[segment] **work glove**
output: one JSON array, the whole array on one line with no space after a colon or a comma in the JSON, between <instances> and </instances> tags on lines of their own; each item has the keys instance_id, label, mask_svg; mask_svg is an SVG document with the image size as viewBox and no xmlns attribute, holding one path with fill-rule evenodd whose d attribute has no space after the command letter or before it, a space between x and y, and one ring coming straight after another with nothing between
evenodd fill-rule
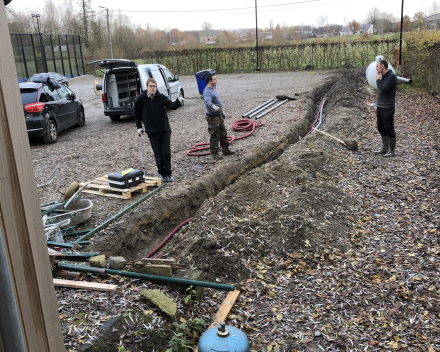
<instances>
[{"instance_id":1,"label":"work glove","mask_svg":"<svg viewBox=\"0 0 440 352\"><path fill-rule=\"evenodd\" d=\"M213 105L212 108L217 112L218 112L222 109L221 108L215 105Z\"/></svg>"},{"instance_id":2,"label":"work glove","mask_svg":"<svg viewBox=\"0 0 440 352\"><path fill-rule=\"evenodd\" d=\"M137 130L138 135L141 136L141 134L145 133L144 132L143 128L141 128Z\"/></svg>"},{"instance_id":3,"label":"work glove","mask_svg":"<svg viewBox=\"0 0 440 352\"><path fill-rule=\"evenodd\" d=\"M223 119L225 119L225 114L222 112L221 114Z\"/></svg>"},{"instance_id":4,"label":"work glove","mask_svg":"<svg viewBox=\"0 0 440 352\"><path fill-rule=\"evenodd\" d=\"M183 106L186 101L186 99L183 99L185 98L179 96L178 98L177 98L181 106Z\"/></svg>"}]
</instances>

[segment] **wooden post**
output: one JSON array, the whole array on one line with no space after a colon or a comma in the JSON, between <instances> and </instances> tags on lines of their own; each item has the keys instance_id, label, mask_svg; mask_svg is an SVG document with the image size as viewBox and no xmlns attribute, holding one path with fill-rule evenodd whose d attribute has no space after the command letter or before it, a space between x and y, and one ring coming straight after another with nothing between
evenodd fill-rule
<instances>
[{"instance_id":1,"label":"wooden post","mask_svg":"<svg viewBox=\"0 0 440 352\"><path fill-rule=\"evenodd\" d=\"M59 352L65 350L57 306L57 302L51 274L39 204L29 144L13 54L4 6L0 6L0 84L0 226L9 265L9 269L17 304L19 319L21 324L25 346L28 352ZM1 336L0 341L5 340L7 336Z\"/></svg>"}]
</instances>

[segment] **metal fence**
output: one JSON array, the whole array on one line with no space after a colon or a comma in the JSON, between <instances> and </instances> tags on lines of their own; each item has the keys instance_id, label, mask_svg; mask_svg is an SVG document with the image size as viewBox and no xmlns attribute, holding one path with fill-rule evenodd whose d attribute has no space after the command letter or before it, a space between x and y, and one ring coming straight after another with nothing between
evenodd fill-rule
<instances>
[{"instance_id":1,"label":"metal fence","mask_svg":"<svg viewBox=\"0 0 440 352\"><path fill-rule=\"evenodd\" d=\"M69 35L35 34L11 33L11 38L19 83L25 81L31 76L36 73L49 72L56 72L68 78L84 75L84 67L80 37L79 35Z\"/></svg>"}]
</instances>

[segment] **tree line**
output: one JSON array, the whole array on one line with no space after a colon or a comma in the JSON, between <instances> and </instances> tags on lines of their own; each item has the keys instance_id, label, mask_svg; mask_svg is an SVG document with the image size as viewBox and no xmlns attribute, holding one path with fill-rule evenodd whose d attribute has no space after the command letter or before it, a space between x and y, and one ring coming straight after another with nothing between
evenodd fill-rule
<instances>
[{"instance_id":1,"label":"tree line","mask_svg":"<svg viewBox=\"0 0 440 352\"><path fill-rule=\"evenodd\" d=\"M80 34L83 45L83 51L85 55L95 55L101 57L109 57L107 18L105 9L97 11L93 10L90 0L62 0L58 2L51 0L45 0L42 8L35 8L30 11L26 9L18 9L13 1L6 9L9 29L11 33L37 33L37 25L35 18L31 17L31 13L40 13L40 29L41 33L62 34ZM184 31L174 28L167 31L153 27L149 24L137 24L129 17L118 11L110 11L109 24L111 34L114 57L139 58L144 53L151 51L160 51L175 47L186 48L204 47L208 37L215 41L218 46L242 46L254 45L255 30L236 32L230 30L213 30L209 23L203 23L200 30ZM286 23L259 29L259 36L264 32L271 31L271 37L262 37L262 43L266 40L280 44L303 40L310 36L303 28L307 26L311 30L318 28L321 32L336 33L343 26L329 23L327 16L321 14L316 21L317 25L303 26L288 26ZM361 23L368 23L373 25L375 33L380 34L391 32L396 32L400 30L400 20L390 13L382 12L376 7L367 13L367 17L360 22L355 19L345 20L343 25L352 27L357 31ZM434 1L431 5L426 8L426 14L422 11L415 13L413 17L405 16L403 23L405 32L423 27L423 18L431 14L440 13L440 1Z\"/></svg>"}]
</instances>

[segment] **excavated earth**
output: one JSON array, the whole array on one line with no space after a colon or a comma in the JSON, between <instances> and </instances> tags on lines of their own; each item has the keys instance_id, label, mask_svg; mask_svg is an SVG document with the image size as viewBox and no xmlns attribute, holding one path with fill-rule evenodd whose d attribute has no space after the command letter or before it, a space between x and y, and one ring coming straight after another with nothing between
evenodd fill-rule
<instances>
[{"instance_id":1,"label":"excavated earth","mask_svg":"<svg viewBox=\"0 0 440 352\"><path fill-rule=\"evenodd\" d=\"M375 98L368 93L363 69L345 67L322 75L312 91L302 94L296 117L283 120L282 128L263 140L249 139L238 156L215 163L204 159L198 162L207 170L191 169L195 174L165 188L99 233L87 249L109 255L120 255L132 260L139 259L158 245L167 234L183 221L193 217L160 251L162 258L174 258L181 264L204 273L204 280L234 285L242 292L226 322L244 330L250 339L252 351L386 350L433 351L440 344L429 321L438 310L429 295L438 296L435 285L407 301L414 284L408 283L399 263L408 261L397 259L393 275L385 273L391 254L401 242L391 243L392 224L372 207L385 190L383 184L371 195L365 186L364 173L375 173L388 175L388 167L382 159L370 159L374 114L368 106ZM118 292L111 296L75 293L66 289L57 289L61 313L73 315L63 321L66 344L71 350L92 351L117 351L122 346L131 351L161 351L167 348L174 331L181 329L194 347L202 331L183 329L202 317L208 326L227 293L205 288L206 301L196 304L185 300L186 292L174 286L143 281L110 277L102 282L118 284ZM139 297L142 288L160 288L178 303L178 316L170 319ZM360 152L354 153L335 140L317 133L309 133L321 100L325 99L324 122L320 129L341 139L360 141ZM114 318L114 325L106 336L99 335L97 325ZM436 223L427 215L424 233L435 234ZM96 276L86 275L85 280L100 280ZM430 188L437 193L438 182ZM431 269L417 276L430 275ZM410 305L421 300L418 307ZM381 257L368 259L377 253ZM404 281L396 282L400 274ZM399 310L403 320L398 319Z\"/></svg>"}]
</instances>

